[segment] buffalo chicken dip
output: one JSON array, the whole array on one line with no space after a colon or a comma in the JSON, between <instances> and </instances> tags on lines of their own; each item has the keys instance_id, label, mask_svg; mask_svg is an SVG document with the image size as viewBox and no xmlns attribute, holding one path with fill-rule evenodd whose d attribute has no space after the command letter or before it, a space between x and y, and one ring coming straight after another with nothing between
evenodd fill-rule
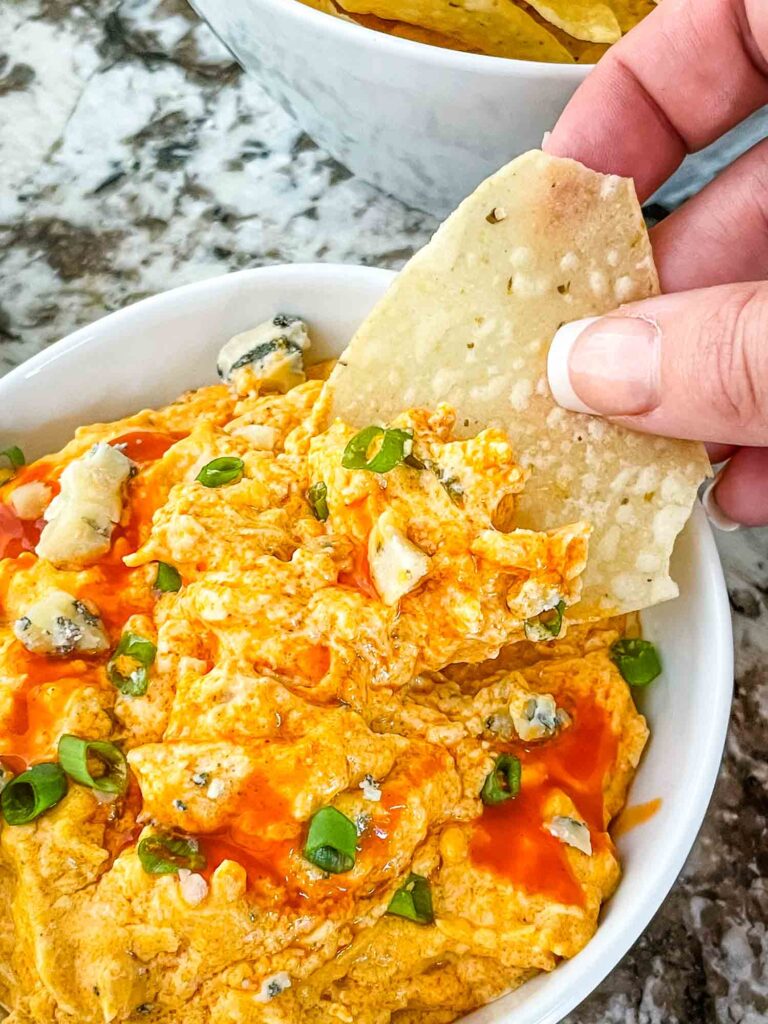
<instances>
[{"instance_id":1,"label":"buffalo chicken dip","mask_svg":"<svg viewBox=\"0 0 768 1024\"><path fill-rule=\"evenodd\" d=\"M10 1011L9 1024L228 1023L443 1024L492 999L583 948L620 876L608 825L622 805L648 734L626 682L646 683L659 669L632 616L569 625L588 554L590 523L568 522L542 533L515 527L515 506L534 468L521 468L505 434L492 428L457 441L450 407L418 408L360 430L329 416L321 367L304 373L309 337L302 321L282 315L229 341L218 359L222 383L190 392L166 408L80 429L63 450L26 465L19 447L7 449L0 499L0 1000Z\"/></svg>"}]
</instances>

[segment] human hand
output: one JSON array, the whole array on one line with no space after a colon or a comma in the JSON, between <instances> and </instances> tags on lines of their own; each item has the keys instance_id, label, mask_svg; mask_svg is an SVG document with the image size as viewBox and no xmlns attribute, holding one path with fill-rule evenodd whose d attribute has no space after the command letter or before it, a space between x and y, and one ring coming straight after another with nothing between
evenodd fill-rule
<instances>
[{"instance_id":1,"label":"human hand","mask_svg":"<svg viewBox=\"0 0 768 1024\"><path fill-rule=\"evenodd\" d=\"M550 354L550 383L556 399L568 408L602 414L637 430L706 441L713 462L729 459L707 494L713 521L724 527L768 524L768 282L768 139L743 156L700 193L650 232L663 290L669 294L623 307L603 318L566 325L556 336ZM565 109L545 147L553 155L572 157L597 170L633 176L642 202L675 170L686 154L703 148L768 101L768 4L763 0L662 0L660 7L608 52Z\"/></svg>"}]
</instances>

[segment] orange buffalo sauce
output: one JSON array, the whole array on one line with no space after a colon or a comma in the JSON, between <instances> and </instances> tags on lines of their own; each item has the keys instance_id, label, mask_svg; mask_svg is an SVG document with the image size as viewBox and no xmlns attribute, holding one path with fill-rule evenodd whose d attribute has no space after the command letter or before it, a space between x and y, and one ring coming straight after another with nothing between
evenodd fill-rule
<instances>
[{"instance_id":1,"label":"orange buffalo sauce","mask_svg":"<svg viewBox=\"0 0 768 1024\"><path fill-rule=\"evenodd\" d=\"M659 811L662 805L662 798L656 798L648 802L624 808L618 817L612 829L613 838L617 838L649 820Z\"/></svg>"},{"instance_id":2,"label":"orange buffalo sauce","mask_svg":"<svg viewBox=\"0 0 768 1024\"><path fill-rule=\"evenodd\" d=\"M367 549L367 545L357 544L354 550L352 568L348 571L339 572L338 581L341 585L355 588L374 600L379 600L379 595L375 588L371 575Z\"/></svg>"},{"instance_id":3,"label":"orange buffalo sauce","mask_svg":"<svg viewBox=\"0 0 768 1024\"><path fill-rule=\"evenodd\" d=\"M314 684L319 683L327 673L330 667L331 660L330 651L326 645L314 645L300 648L296 655L296 662L298 670L303 678Z\"/></svg>"},{"instance_id":4,"label":"orange buffalo sauce","mask_svg":"<svg viewBox=\"0 0 768 1024\"><path fill-rule=\"evenodd\" d=\"M470 855L474 863L490 870L528 892L541 894L564 904L584 905L583 892L569 865L565 846L544 828L546 801L554 789L560 789L569 796L590 828L595 846L605 828L603 809L603 786L606 775L616 759L617 743L607 712L594 701L581 699L568 708L573 722L552 738L533 744L510 744L506 749L521 759L522 781L519 795L498 805L485 807L470 842Z\"/></svg>"},{"instance_id":5,"label":"orange buffalo sauce","mask_svg":"<svg viewBox=\"0 0 768 1024\"><path fill-rule=\"evenodd\" d=\"M53 496L60 491L59 478L66 465L53 464L44 457L19 469L12 481L14 488L33 481L39 481L48 485L51 489Z\"/></svg>"},{"instance_id":6,"label":"orange buffalo sauce","mask_svg":"<svg viewBox=\"0 0 768 1024\"><path fill-rule=\"evenodd\" d=\"M290 841L268 841L255 836L234 835L229 830L200 838L200 847L206 858L206 866L201 872L208 880L223 861L229 860L239 864L245 869L249 888L260 888L260 883L269 882L280 887L287 887L290 878L287 863L294 844Z\"/></svg>"},{"instance_id":7,"label":"orange buffalo sauce","mask_svg":"<svg viewBox=\"0 0 768 1024\"><path fill-rule=\"evenodd\" d=\"M584 899L581 888L571 871L561 842L543 829L543 807L550 787L540 786L526 788L523 774L523 783L518 798L493 807L486 807L470 843L470 857L477 866L487 868L528 892L539 893L564 904L583 905Z\"/></svg>"},{"instance_id":8,"label":"orange buffalo sauce","mask_svg":"<svg viewBox=\"0 0 768 1024\"><path fill-rule=\"evenodd\" d=\"M120 446L126 457L137 463L142 463L156 460L162 457L171 446L184 435L174 436L166 433L146 431L137 431L124 434L107 442L112 446Z\"/></svg>"},{"instance_id":9,"label":"orange buffalo sauce","mask_svg":"<svg viewBox=\"0 0 768 1024\"><path fill-rule=\"evenodd\" d=\"M115 536L121 536L125 539L127 547L123 554L137 550L146 539L149 533L153 516L158 507L166 500L168 488L159 487L157 481L148 480L140 475L129 483L130 515L127 524L116 529ZM123 452L135 462L143 465L160 459L174 443L186 436L152 432L132 432L120 436L110 441L111 446L124 445Z\"/></svg>"},{"instance_id":10,"label":"orange buffalo sauce","mask_svg":"<svg viewBox=\"0 0 768 1024\"><path fill-rule=\"evenodd\" d=\"M24 680L12 696L11 710L0 731L0 756L13 759L25 767L54 757L60 732L59 723L65 718L71 699L87 685L101 686L96 663L77 659L64 659L32 654L18 644L11 654L11 666L15 675Z\"/></svg>"},{"instance_id":11,"label":"orange buffalo sauce","mask_svg":"<svg viewBox=\"0 0 768 1024\"><path fill-rule=\"evenodd\" d=\"M122 558L133 550L127 537L115 531L113 543L110 551L95 565L96 577L93 581L80 586L76 595L79 599L94 603L113 641L119 636L126 621L132 614L150 614L156 598L151 586L144 578L144 569L126 567ZM138 585L132 586L135 577L139 580Z\"/></svg>"},{"instance_id":12,"label":"orange buffalo sauce","mask_svg":"<svg viewBox=\"0 0 768 1024\"><path fill-rule=\"evenodd\" d=\"M307 824L297 821L292 815L288 799L274 789L265 778L253 775L226 829L216 833L197 837L206 859L205 876L209 878L224 860L231 860L245 868L249 888L255 892L276 886L281 891L284 904L288 906L308 905L330 900L338 907L338 902L351 892L352 884L344 874L318 879L303 888L296 883L295 856L301 853L306 835ZM430 751L414 753L413 759L393 783L383 784L381 802L371 803L370 820L358 843L358 859L377 873L386 869L393 852L391 842L407 802L408 790L439 770L442 761Z\"/></svg>"},{"instance_id":13,"label":"orange buffalo sauce","mask_svg":"<svg viewBox=\"0 0 768 1024\"><path fill-rule=\"evenodd\" d=\"M292 818L288 800L273 788L265 778L255 774L248 781L231 821L223 831L198 838L207 861L203 872L208 878L224 860L232 860L245 868L249 888L260 890L266 882L285 890L291 886L290 855L299 842L300 824Z\"/></svg>"},{"instance_id":14,"label":"orange buffalo sauce","mask_svg":"<svg viewBox=\"0 0 768 1024\"><path fill-rule=\"evenodd\" d=\"M100 687L106 685L101 668L109 655L87 658L47 656L28 652L20 642L14 641L9 649L7 667L9 673L17 682L11 701L10 713L0 725L0 754L9 767L21 768L55 756L57 741L72 698L86 685ZM144 579L142 569L128 569L121 560L134 548L119 525L114 531L110 551L90 568L93 579L72 590L73 596L97 608L112 642L116 643L127 620L135 613L150 613L156 597ZM36 560L33 551L45 521L20 521L9 505L0 503L0 607L13 571L31 567ZM111 443L126 443L128 455L139 462L159 458L177 439L168 435L137 432ZM14 481L17 485L40 479L50 485L54 495L58 489L58 477L63 467L52 466L44 459L21 469ZM139 585L131 586L132 578L139 573Z\"/></svg>"}]
</instances>

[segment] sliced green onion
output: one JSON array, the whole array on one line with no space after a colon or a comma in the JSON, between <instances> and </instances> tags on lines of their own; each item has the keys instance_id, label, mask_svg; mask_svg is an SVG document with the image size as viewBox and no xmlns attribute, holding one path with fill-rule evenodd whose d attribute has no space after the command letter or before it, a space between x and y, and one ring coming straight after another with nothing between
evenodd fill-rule
<instances>
[{"instance_id":1,"label":"sliced green onion","mask_svg":"<svg viewBox=\"0 0 768 1024\"><path fill-rule=\"evenodd\" d=\"M123 794L128 786L128 768L125 756L116 745L108 741L86 740L68 733L60 738L58 746L59 764L71 778L85 786L106 793ZM89 760L100 765L102 773L94 776L89 768Z\"/></svg>"},{"instance_id":2,"label":"sliced green onion","mask_svg":"<svg viewBox=\"0 0 768 1024\"><path fill-rule=\"evenodd\" d=\"M244 469L244 463L242 459L232 456L224 456L215 459L203 466L195 479L208 488L216 488L237 481L242 477Z\"/></svg>"},{"instance_id":3,"label":"sliced green onion","mask_svg":"<svg viewBox=\"0 0 768 1024\"><path fill-rule=\"evenodd\" d=\"M304 857L313 864L327 872L335 874L349 871L354 867L357 843L357 831L353 822L334 807L328 806L320 809L311 818L304 850Z\"/></svg>"},{"instance_id":4,"label":"sliced green onion","mask_svg":"<svg viewBox=\"0 0 768 1024\"><path fill-rule=\"evenodd\" d=\"M162 593L178 592L182 585L182 581L180 573L174 566L164 562L160 561L157 564L157 573L154 585L154 589Z\"/></svg>"},{"instance_id":5,"label":"sliced green onion","mask_svg":"<svg viewBox=\"0 0 768 1024\"><path fill-rule=\"evenodd\" d=\"M645 686L658 677L662 670L662 666L657 650L651 642L638 638L623 638L618 640L611 646L609 654L611 659L617 666L623 678L632 686Z\"/></svg>"},{"instance_id":6,"label":"sliced green onion","mask_svg":"<svg viewBox=\"0 0 768 1024\"><path fill-rule=\"evenodd\" d=\"M486 778L480 793L481 801L488 806L494 806L514 798L519 794L521 782L521 762L517 757L507 754L501 754L496 760L493 768Z\"/></svg>"},{"instance_id":7,"label":"sliced green onion","mask_svg":"<svg viewBox=\"0 0 768 1024\"><path fill-rule=\"evenodd\" d=\"M349 469L366 469L368 465L368 450L373 440L384 435L384 428L374 425L370 425L353 436L346 445L342 458L342 467Z\"/></svg>"},{"instance_id":8,"label":"sliced green onion","mask_svg":"<svg viewBox=\"0 0 768 1024\"><path fill-rule=\"evenodd\" d=\"M4 459L8 462L8 466L0 466L0 486L13 478L18 470L25 465L25 457L23 451L17 446L11 446L6 449L0 451L0 459Z\"/></svg>"},{"instance_id":9,"label":"sliced green onion","mask_svg":"<svg viewBox=\"0 0 768 1024\"><path fill-rule=\"evenodd\" d=\"M562 629L563 616L566 606L564 601L559 601L555 607L525 621L524 628L526 639L535 642L548 641L559 637Z\"/></svg>"},{"instance_id":10,"label":"sliced green onion","mask_svg":"<svg viewBox=\"0 0 768 1024\"><path fill-rule=\"evenodd\" d=\"M329 518L329 510L327 502L327 487L325 483L321 481L310 486L307 492L307 498L314 514L315 518L324 523Z\"/></svg>"},{"instance_id":11,"label":"sliced green onion","mask_svg":"<svg viewBox=\"0 0 768 1024\"><path fill-rule=\"evenodd\" d=\"M411 432L395 428L386 429L372 424L352 437L345 448L342 458L342 466L348 469L365 470L381 474L388 472L404 461L411 453L413 445L413 436ZM381 437L381 444L377 452L369 460L368 452L373 441Z\"/></svg>"},{"instance_id":12,"label":"sliced green onion","mask_svg":"<svg viewBox=\"0 0 768 1024\"><path fill-rule=\"evenodd\" d=\"M35 765L17 776L7 783L0 794L0 807L8 825L20 825L29 823L57 804L67 792L67 777L60 764L46 762Z\"/></svg>"},{"instance_id":13,"label":"sliced green onion","mask_svg":"<svg viewBox=\"0 0 768 1024\"><path fill-rule=\"evenodd\" d=\"M11 446L6 449L0 451L0 456L5 457L14 469L19 469L25 465L25 457L21 448L17 446Z\"/></svg>"},{"instance_id":14,"label":"sliced green onion","mask_svg":"<svg viewBox=\"0 0 768 1024\"><path fill-rule=\"evenodd\" d=\"M434 915L430 883L426 877L411 872L403 885L393 894L386 912L421 924L431 924L434 920Z\"/></svg>"},{"instance_id":15,"label":"sliced green onion","mask_svg":"<svg viewBox=\"0 0 768 1024\"><path fill-rule=\"evenodd\" d=\"M170 833L158 833L144 838L139 842L137 851L140 862L145 872L153 875L176 874L180 868L195 871L205 868L206 858L196 838Z\"/></svg>"},{"instance_id":16,"label":"sliced green onion","mask_svg":"<svg viewBox=\"0 0 768 1024\"><path fill-rule=\"evenodd\" d=\"M122 636L116 649L107 666L108 677L115 687L123 694L134 697L145 695L149 684L149 669L156 658L156 645L146 638L131 632L126 632ZM135 663L127 675L118 664L124 661Z\"/></svg>"}]
</instances>

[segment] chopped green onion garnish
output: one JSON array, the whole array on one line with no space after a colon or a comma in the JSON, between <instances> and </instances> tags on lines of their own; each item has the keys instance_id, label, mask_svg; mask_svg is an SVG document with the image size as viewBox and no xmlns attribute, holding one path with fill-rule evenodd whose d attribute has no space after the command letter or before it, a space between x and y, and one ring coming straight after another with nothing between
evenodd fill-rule
<instances>
[{"instance_id":1,"label":"chopped green onion garnish","mask_svg":"<svg viewBox=\"0 0 768 1024\"><path fill-rule=\"evenodd\" d=\"M342 458L342 466L347 469L365 470L382 474L388 472L404 461L411 453L413 445L413 436L410 432L395 428L386 429L372 424L352 437L345 448ZM381 444L376 453L369 460L368 452L373 441L381 437Z\"/></svg>"},{"instance_id":2,"label":"chopped green onion garnish","mask_svg":"<svg viewBox=\"0 0 768 1024\"><path fill-rule=\"evenodd\" d=\"M60 738L58 747L59 763L64 770L71 778L85 786L106 793L123 794L128 786L128 769L126 759L122 751L114 744L108 741L86 740L68 733ZM89 767L89 760L94 768L98 765L102 771L94 777Z\"/></svg>"},{"instance_id":3,"label":"chopped green onion garnish","mask_svg":"<svg viewBox=\"0 0 768 1024\"><path fill-rule=\"evenodd\" d=\"M157 573L154 585L154 589L161 593L178 592L182 585L182 580L179 571L173 566L167 563L161 561L157 563Z\"/></svg>"},{"instance_id":4,"label":"chopped green onion garnish","mask_svg":"<svg viewBox=\"0 0 768 1024\"><path fill-rule=\"evenodd\" d=\"M149 682L149 669L155 660L156 652L156 645L146 638L131 632L126 632L122 636L116 649L107 666L108 677L115 687L122 693L129 696L141 696L146 693Z\"/></svg>"},{"instance_id":5,"label":"chopped green onion garnish","mask_svg":"<svg viewBox=\"0 0 768 1024\"><path fill-rule=\"evenodd\" d=\"M434 920L434 916L430 884L427 878L417 874L411 873L403 885L393 894L386 912L421 924L431 924Z\"/></svg>"},{"instance_id":6,"label":"chopped green onion garnish","mask_svg":"<svg viewBox=\"0 0 768 1024\"><path fill-rule=\"evenodd\" d=\"M320 809L311 818L304 850L304 857L313 864L325 871L334 874L346 872L354 868L357 843L357 833L354 823L334 807L328 806Z\"/></svg>"},{"instance_id":7,"label":"chopped green onion garnish","mask_svg":"<svg viewBox=\"0 0 768 1024\"><path fill-rule=\"evenodd\" d=\"M481 801L486 805L494 806L514 798L519 794L521 782L521 762L517 757L507 754L501 754L496 760L493 768L486 778L480 793Z\"/></svg>"},{"instance_id":8,"label":"chopped green onion garnish","mask_svg":"<svg viewBox=\"0 0 768 1024\"><path fill-rule=\"evenodd\" d=\"M657 650L651 642L638 638L623 638L618 640L611 646L609 654L611 659L617 666L623 678L632 686L645 686L654 680L662 671L662 666Z\"/></svg>"},{"instance_id":9,"label":"chopped green onion garnish","mask_svg":"<svg viewBox=\"0 0 768 1024\"><path fill-rule=\"evenodd\" d=\"M0 460L6 460L8 465L4 466L0 466L0 486L13 478L16 474L17 470L25 465L25 457L23 451L17 446L12 446L4 450L0 451Z\"/></svg>"},{"instance_id":10,"label":"chopped green onion garnish","mask_svg":"<svg viewBox=\"0 0 768 1024\"><path fill-rule=\"evenodd\" d=\"M342 467L349 469L368 469L368 450L373 440L384 435L385 429L374 424L363 429L353 436L347 444L342 457Z\"/></svg>"},{"instance_id":11,"label":"chopped green onion garnish","mask_svg":"<svg viewBox=\"0 0 768 1024\"><path fill-rule=\"evenodd\" d=\"M208 488L215 488L237 481L242 477L244 469L244 461L238 457L230 456L224 456L215 459L203 466L195 479Z\"/></svg>"},{"instance_id":12,"label":"chopped green onion garnish","mask_svg":"<svg viewBox=\"0 0 768 1024\"><path fill-rule=\"evenodd\" d=\"M11 446L4 450L0 451L0 456L5 457L14 469L19 469L25 465L25 457L23 452L19 446Z\"/></svg>"},{"instance_id":13,"label":"chopped green onion garnish","mask_svg":"<svg viewBox=\"0 0 768 1024\"><path fill-rule=\"evenodd\" d=\"M177 873L180 868L195 871L205 868L206 858L195 838L169 833L158 833L144 838L139 842L137 851L140 862L145 872L156 875Z\"/></svg>"},{"instance_id":14,"label":"chopped green onion garnish","mask_svg":"<svg viewBox=\"0 0 768 1024\"><path fill-rule=\"evenodd\" d=\"M9 825L20 825L29 823L57 804L67 792L67 777L59 764L47 762L35 765L9 781L0 794L0 805L4 818Z\"/></svg>"},{"instance_id":15,"label":"chopped green onion garnish","mask_svg":"<svg viewBox=\"0 0 768 1024\"><path fill-rule=\"evenodd\" d=\"M566 606L564 601L559 601L555 607L525 621L524 628L526 639L535 642L548 641L559 637L562 629L563 616Z\"/></svg>"},{"instance_id":16,"label":"chopped green onion garnish","mask_svg":"<svg viewBox=\"0 0 768 1024\"><path fill-rule=\"evenodd\" d=\"M311 485L307 492L307 498L314 514L315 518L324 523L329 518L329 510L327 502L327 487L325 483L321 481Z\"/></svg>"}]
</instances>

